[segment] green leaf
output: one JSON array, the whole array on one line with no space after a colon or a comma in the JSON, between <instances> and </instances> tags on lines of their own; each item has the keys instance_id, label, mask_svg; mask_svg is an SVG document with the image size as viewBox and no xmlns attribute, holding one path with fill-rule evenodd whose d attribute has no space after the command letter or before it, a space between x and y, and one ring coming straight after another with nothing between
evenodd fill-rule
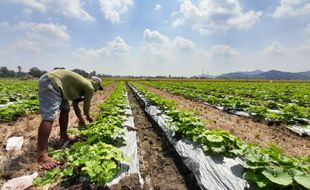
<instances>
[{"instance_id":1,"label":"green leaf","mask_svg":"<svg viewBox=\"0 0 310 190\"><path fill-rule=\"evenodd\" d=\"M266 177L261 174L255 174L253 171L249 170L250 171L246 171L243 175L243 179L250 181L255 182L259 188L263 188L267 187L270 183L268 179L266 179Z\"/></svg>"},{"instance_id":2,"label":"green leaf","mask_svg":"<svg viewBox=\"0 0 310 190\"><path fill-rule=\"evenodd\" d=\"M202 148L205 152L208 152L210 150L208 146L207 145L203 145Z\"/></svg>"},{"instance_id":3,"label":"green leaf","mask_svg":"<svg viewBox=\"0 0 310 190\"><path fill-rule=\"evenodd\" d=\"M41 177L37 177L34 181L34 185L39 186L43 186L48 184L52 182L54 179L55 178L59 175L61 175L61 172L59 168L55 168L45 173L45 175Z\"/></svg>"},{"instance_id":4,"label":"green leaf","mask_svg":"<svg viewBox=\"0 0 310 190\"><path fill-rule=\"evenodd\" d=\"M228 151L234 154L234 155L241 156L243 155L243 150L239 149L235 149Z\"/></svg>"},{"instance_id":5,"label":"green leaf","mask_svg":"<svg viewBox=\"0 0 310 190\"><path fill-rule=\"evenodd\" d=\"M244 168L249 169L256 170L262 167L262 166L257 165L257 163L253 163L248 161L249 162L245 162L243 165Z\"/></svg>"},{"instance_id":6,"label":"green leaf","mask_svg":"<svg viewBox=\"0 0 310 190\"><path fill-rule=\"evenodd\" d=\"M215 143L219 143L223 141L224 140L222 136L215 135L209 134L211 135L207 135L207 137L206 137L208 141Z\"/></svg>"},{"instance_id":7,"label":"green leaf","mask_svg":"<svg viewBox=\"0 0 310 190\"><path fill-rule=\"evenodd\" d=\"M225 146L221 146L219 147L211 147L212 152L217 153L221 153L225 152Z\"/></svg>"},{"instance_id":8,"label":"green leaf","mask_svg":"<svg viewBox=\"0 0 310 190\"><path fill-rule=\"evenodd\" d=\"M299 184L308 189L310 189L310 175L308 174L304 174L302 175L298 175L294 176L294 180Z\"/></svg>"},{"instance_id":9,"label":"green leaf","mask_svg":"<svg viewBox=\"0 0 310 190\"><path fill-rule=\"evenodd\" d=\"M69 167L63 170L63 175L66 176L72 176L73 174L73 167Z\"/></svg>"},{"instance_id":10,"label":"green leaf","mask_svg":"<svg viewBox=\"0 0 310 190\"><path fill-rule=\"evenodd\" d=\"M279 168L275 169L274 169L269 168L262 171L262 174L272 182L280 185L287 186L293 183L293 179L291 175L288 173Z\"/></svg>"}]
</instances>

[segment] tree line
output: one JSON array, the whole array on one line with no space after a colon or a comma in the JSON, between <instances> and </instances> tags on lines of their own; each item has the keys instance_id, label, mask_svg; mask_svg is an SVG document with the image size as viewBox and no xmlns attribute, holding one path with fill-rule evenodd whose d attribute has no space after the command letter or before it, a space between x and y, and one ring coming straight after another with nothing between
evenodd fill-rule
<instances>
[{"instance_id":1,"label":"tree line","mask_svg":"<svg viewBox=\"0 0 310 190\"><path fill-rule=\"evenodd\" d=\"M34 67L30 68L28 72L24 72L22 67L21 66L17 66L17 70L10 70L5 66L1 66L0 69L0 78L40 78L43 74L47 72L48 71L42 70L38 69L40 68ZM72 71L77 73L87 78L91 76L106 77L110 77L110 75L98 74L97 75L96 71L93 71L89 73L87 71L80 69L73 69ZM55 67L54 70L59 69L66 69L63 67Z\"/></svg>"}]
</instances>

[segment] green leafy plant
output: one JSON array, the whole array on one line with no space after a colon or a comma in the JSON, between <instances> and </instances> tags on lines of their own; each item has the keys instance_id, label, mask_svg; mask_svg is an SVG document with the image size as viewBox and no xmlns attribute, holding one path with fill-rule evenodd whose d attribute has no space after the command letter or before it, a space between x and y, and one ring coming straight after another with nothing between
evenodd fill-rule
<instances>
[{"instance_id":1,"label":"green leafy plant","mask_svg":"<svg viewBox=\"0 0 310 190\"><path fill-rule=\"evenodd\" d=\"M177 129L173 129L177 134L181 134L183 138L191 140L199 145L204 150L205 154L220 154L231 157L235 157L238 156L245 160L244 169L245 167L245 173L243 174L243 178L255 184L262 189L281 189L285 188L290 189L305 189L309 188L310 174L309 176L310 166L310 158L294 157L285 156L275 145L270 145L269 147L265 148L255 145L247 144L228 132L222 131L213 131L205 129L200 120L191 113L178 110L176 108L170 101L168 101L156 94L151 93L146 90L144 86L138 83L132 83L139 92L143 94L144 97L154 105L159 107L163 112L171 118L170 124L177 127ZM260 115L266 111L265 107L252 106L253 110ZM166 101L169 106L165 106Z\"/></svg>"},{"instance_id":2,"label":"green leafy plant","mask_svg":"<svg viewBox=\"0 0 310 190\"><path fill-rule=\"evenodd\" d=\"M45 185L52 182L54 178L63 178L65 179L74 176L83 176L89 179L90 181L99 185L103 185L110 181L119 171L120 163L124 161L126 156L117 148L125 144L123 124L125 116L125 110L129 104L126 95L125 97L126 90L124 86L124 82L120 82L117 86L115 91L110 96L103 104L99 105L100 111L95 122L87 126L86 128L79 131L74 131L74 133L81 135L84 140L75 143L70 147L64 150L49 150L55 160L62 160L65 164L64 169L57 168L57 172L55 172L56 169L46 173L45 175L37 179L36 185Z\"/></svg>"}]
</instances>

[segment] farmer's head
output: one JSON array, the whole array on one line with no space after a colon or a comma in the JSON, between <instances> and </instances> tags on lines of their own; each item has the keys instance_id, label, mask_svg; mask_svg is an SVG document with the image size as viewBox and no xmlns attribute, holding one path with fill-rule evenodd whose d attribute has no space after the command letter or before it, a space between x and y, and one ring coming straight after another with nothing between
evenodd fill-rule
<instances>
[{"instance_id":1,"label":"farmer's head","mask_svg":"<svg viewBox=\"0 0 310 190\"><path fill-rule=\"evenodd\" d=\"M92 83L95 90L95 91L99 90L103 90L102 84L102 80L98 77L94 76L92 76L90 80L91 80Z\"/></svg>"}]
</instances>

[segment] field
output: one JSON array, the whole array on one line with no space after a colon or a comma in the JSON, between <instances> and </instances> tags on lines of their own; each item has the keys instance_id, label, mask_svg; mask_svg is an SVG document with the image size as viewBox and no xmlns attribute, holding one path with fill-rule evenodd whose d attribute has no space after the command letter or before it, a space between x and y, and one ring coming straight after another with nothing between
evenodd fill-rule
<instances>
[{"instance_id":1,"label":"field","mask_svg":"<svg viewBox=\"0 0 310 190\"><path fill-rule=\"evenodd\" d=\"M37 87L37 81L30 81L8 80L1 80L0 87L1 91L0 92L0 122L7 121L15 120L19 117L28 113L37 112L38 110Z\"/></svg>"},{"instance_id":2,"label":"field","mask_svg":"<svg viewBox=\"0 0 310 190\"><path fill-rule=\"evenodd\" d=\"M55 122L49 142L49 153L63 164L49 171L41 170L36 163L36 152L37 132L40 121L37 92L37 81L0 80L0 141L2 145L0 152L0 186L10 179L38 172L40 176L35 179L31 189L81 189L86 188L95 189L103 187L109 189L200 189L216 187L215 189L235 189L244 184L244 189L310 189L310 136L300 135L292 131L293 127L307 131L310 124L310 88L309 83L301 81L214 81L192 80L104 80L104 90L96 93L92 100L91 113L96 120L85 128L80 128L72 110L70 114L69 129L71 134L80 136L79 141L69 145L59 140L59 123ZM24 136L24 142L21 150L8 152L4 149L7 139L14 136ZM190 157L184 157L185 152L180 152L179 146L183 143L189 146L190 151L202 151L201 162L195 163ZM214 170L201 167L205 158L215 161ZM214 180L209 173L219 174L219 167L226 171L227 179L222 175ZM237 163L231 168L224 160L230 160ZM114 179L122 173L126 175L119 181ZM241 172L236 172L239 167ZM237 179L239 183L234 184Z\"/></svg>"}]
</instances>

